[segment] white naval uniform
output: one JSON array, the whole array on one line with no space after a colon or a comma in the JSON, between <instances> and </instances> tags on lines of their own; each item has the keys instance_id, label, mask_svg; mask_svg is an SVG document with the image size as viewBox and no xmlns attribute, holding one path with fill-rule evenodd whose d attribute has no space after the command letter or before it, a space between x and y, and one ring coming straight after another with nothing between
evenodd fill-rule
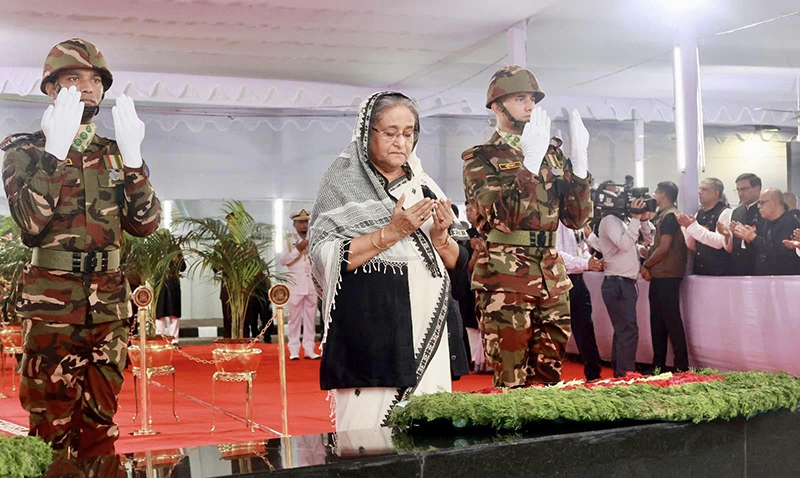
<instances>
[{"instance_id":1,"label":"white naval uniform","mask_svg":"<svg viewBox=\"0 0 800 478\"><path fill-rule=\"evenodd\" d=\"M280 259L280 263L287 268L293 283L287 284L290 290L288 326L289 326L289 352L292 357L299 356L300 346L301 324L303 331L303 349L306 356L315 355L315 323L317 307L317 295L312 280L311 265L308 246L301 254L297 249L295 244L302 241L301 237L296 233L290 233L285 236L285 243L286 251Z\"/></svg>"}]
</instances>

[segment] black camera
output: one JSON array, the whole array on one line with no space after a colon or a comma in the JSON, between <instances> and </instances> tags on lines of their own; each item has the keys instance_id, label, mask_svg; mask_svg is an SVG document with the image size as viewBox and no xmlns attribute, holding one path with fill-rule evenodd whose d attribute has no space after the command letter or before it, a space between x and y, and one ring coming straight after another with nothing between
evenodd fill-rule
<instances>
[{"instance_id":1,"label":"black camera","mask_svg":"<svg viewBox=\"0 0 800 478\"><path fill-rule=\"evenodd\" d=\"M607 215L614 215L624 218L628 217L632 214L641 214L647 212L655 212L657 208L656 200L649 193L649 189L645 187L634 187L633 176L626 176L624 184L617 184L609 181L600 184L599 188L592 192L592 197L594 204L595 217L599 219ZM631 204L635 198L644 200L644 208L632 208Z\"/></svg>"}]
</instances>

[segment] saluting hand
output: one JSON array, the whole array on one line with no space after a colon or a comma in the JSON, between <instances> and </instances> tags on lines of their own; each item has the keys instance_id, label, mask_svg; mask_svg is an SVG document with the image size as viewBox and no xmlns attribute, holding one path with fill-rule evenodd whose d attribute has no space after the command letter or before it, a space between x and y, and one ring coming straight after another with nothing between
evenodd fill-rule
<instances>
[{"instance_id":1,"label":"saluting hand","mask_svg":"<svg viewBox=\"0 0 800 478\"><path fill-rule=\"evenodd\" d=\"M571 159L573 166L573 174L577 177L582 179L587 177L588 171L588 157L589 133L583 122L581 117L577 109L573 109L569 119L571 150Z\"/></svg>"},{"instance_id":2,"label":"saluting hand","mask_svg":"<svg viewBox=\"0 0 800 478\"><path fill-rule=\"evenodd\" d=\"M145 135L145 125L139 118L135 110L134 101L123 93L116 99L116 105L112 109L112 113L114 124L117 143L125 165L132 168L136 168L141 167L142 163L141 150L141 144Z\"/></svg>"},{"instance_id":3,"label":"saluting hand","mask_svg":"<svg viewBox=\"0 0 800 478\"><path fill-rule=\"evenodd\" d=\"M75 86L71 86L67 89L61 89L58 94L53 105L47 108L42 118L41 127L46 139L45 144L45 151L51 154L60 160L65 160L80 125L85 103L81 103L81 93Z\"/></svg>"},{"instance_id":4,"label":"saluting hand","mask_svg":"<svg viewBox=\"0 0 800 478\"><path fill-rule=\"evenodd\" d=\"M526 124L521 135L520 145L524 155L524 162L527 169L534 172L538 171L539 166L544 158L549 146L550 138L551 121L545 110L540 107L535 107L532 112L530 121Z\"/></svg>"}]
</instances>

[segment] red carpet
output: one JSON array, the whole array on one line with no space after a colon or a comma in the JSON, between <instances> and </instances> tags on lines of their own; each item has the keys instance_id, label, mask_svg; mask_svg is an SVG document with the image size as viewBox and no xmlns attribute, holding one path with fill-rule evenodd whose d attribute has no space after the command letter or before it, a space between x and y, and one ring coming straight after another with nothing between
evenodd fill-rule
<instances>
[{"instance_id":1,"label":"red carpet","mask_svg":"<svg viewBox=\"0 0 800 478\"><path fill-rule=\"evenodd\" d=\"M128 435L139 428L140 424L131 422L134 411L134 390L131 372L127 371L116 418L121 427L121 436L117 443L117 453L127 453L137 451L206 445L230 442L258 440L276 437L281 428L281 407L277 344L261 344L262 358L254 385L253 418L257 428L254 434L248 431L244 423L245 409L245 384L217 382L216 431L210 432L212 420L212 376L215 370L213 366L195 363L176 353L174 361L177 385L176 409L181 421L176 422L171 411L172 377L156 377L152 393L153 409L153 429L161 433L155 436L139 437ZM294 436L333 431L327 393L319 389L319 361L303 359L292 361L287 360L287 370L289 405L289 433ZM9 398L0 400L0 418L14 424L27 426L27 415L20 406L16 393L12 393L9 380L3 391ZM458 391L471 391L491 386L491 376L471 374L454 383L453 388ZM582 364L565 362L563 380L583 378ZM183 347L184 352L205 359L211 359L212 345ZM6 374L9 379L11 361L7 361ZM604 368L603 375L610 378L611 371Z\"/></svg>"}]
</instances>

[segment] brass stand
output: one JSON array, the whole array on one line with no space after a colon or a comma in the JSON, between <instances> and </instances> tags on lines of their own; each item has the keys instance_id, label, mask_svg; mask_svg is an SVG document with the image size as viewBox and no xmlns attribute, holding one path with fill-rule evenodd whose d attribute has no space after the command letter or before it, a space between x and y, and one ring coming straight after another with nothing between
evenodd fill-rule
<instances>
[{"instance_id":1,"label":"brass stand","mask_svg":"<svg viewBox=\"0 0 800 478\"><path fill-rule=\"evenodd\" d=\"M5 389L6 382L5 365L6 365L5 354L5 347L0 343L0 359L2 363L0 366L2 369L0 373L2 373L2 384L0 387L0 399L10 398L1 391Z\"/></svg>"},{"instance_id":2,"label":"brass stand","mask_svg":"<svg viewBox=\"0 0 800 478\"><path fill-rule=\"evenodd\" d=\"M141 421L141 425L140 429L130 434L135 436L150 435L154 435L159 433L150 428L151 421L150 408L150 375L147 371L147 327L148 307L152 302L152 291L146 286L140 286L134 291L133 298L134 303L139 307L138 316L139 321L140 353L140 357L139 370L146 370L143 379L139 401L142 406Z\"/></svg>"},{"instance_id":3,"label":"brass stand","mask_svg":"<svg viewBox=\"0 0 800 478\"><path fill-rule=\"evenodd\" d=\"M2 353L0 353L0 357L2 361L2 390L4 390L6 385L6 376L5 372L6 362L6 355L12 358L16 355L23 353L22 347L16 347L3 345L2 349ZM14 378L17 376L15 368L12 361L11 373L12 393L16 391L16 386L17 380ZM9 397L1 392L0 393L0 399Z\"/></svg>"},{"instance_id":4,"label":"brass stand","mask_svg":"<svg viewBox=\"0 0 800 478\"><path fill-rule=\"evenodd\" d=\"M176 379L174 366L170 365L159 367L152 367L147 369L147 381L150 382L153 376L172 375L173 386L172 393L172 413L176 420L179 421L179 417L176 413ZM137 383L137 378L141 378L140 367L134 366L133 369L133 378L135 398L135 413L131 420L135 422L136 419L139 413L139 398ZM152 403L147 405L150 411L149 424L152 425Z\"/></svg>"},{"instance_id":5,"label":"brass stand","mask_svg":"<svg viewBox=\"0 0 800 478\"><path fill-rule=\"evenodd\" d=\"M269 294L269 299L276 307L279 350L279 366L281 390L282 416L282 433L284 437L289 437L288 426L288 401L286 371L285 338L284 305L288 302L290 295L289 288L282 284L278 284L271 287Z\"/></svg>"},{"instance_id":6,"label":"brass stand","mask_svg":"<svg viewBox=\"0 0 800 478\"><path fill-rule=\"evenodd\" d=\"M212 427L210 431L214 432L216 427L215 418L215 413L216 409L215 402L215 390L217 381L230 382L246 382L246 426L250 429L251 433L255 433L252 418L252 399L253 381L257 372L224 372L218 371L213 374L212 381Z\"/></svg>"}]
</instances>

